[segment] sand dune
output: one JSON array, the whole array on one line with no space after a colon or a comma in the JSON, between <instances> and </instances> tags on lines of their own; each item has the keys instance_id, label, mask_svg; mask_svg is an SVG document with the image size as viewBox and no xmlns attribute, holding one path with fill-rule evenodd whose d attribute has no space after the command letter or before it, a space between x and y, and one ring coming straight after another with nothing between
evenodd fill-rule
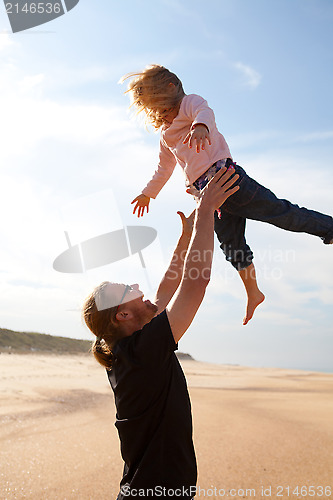
<instances>
[{"instance_id":1,"label":"sand dune","mask_svg":"<svg viewBox=\"0 0 333 500\"><path fill-rule=\"evenodd\" d=\"M331 498L328 487L332 488L333 468L333 375L292 370L260 369L207 364L191 361L182 361L188 381L193 409L194 435L199 471L198 498L254 498ZM112 394L104 371L91 357L83 356L11 355L1 354L0 359L0 455L1 459L0 486L0 499L89 499L108 500L116 498L123 465L120 456L118 439L114 423L115 412Z\"/></svg>"}]
</instances>

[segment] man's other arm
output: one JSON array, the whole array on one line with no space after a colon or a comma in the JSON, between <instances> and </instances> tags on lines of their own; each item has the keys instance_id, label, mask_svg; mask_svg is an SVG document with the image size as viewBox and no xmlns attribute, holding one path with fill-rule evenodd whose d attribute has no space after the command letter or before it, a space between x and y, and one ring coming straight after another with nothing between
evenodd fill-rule
<instances>
[{"instance_id":1,"label":"man's other arm","mask_svg":"<svg viewBox=\"0 0 333 500\"><path fill-rule=\"evenodd\" d=\"M158 307L157 315L164 310L170 301L179 286L182 277L185 258L191 238L195 214L194 210L187 219L182 212L177 212L181 218L182 224L182 233L175 249L169 266L159 285L154 302Z\"/></svg>"},{"instance_id":2,"label":"man's other arm","mask_svg":"<svg viewBox=\"0 0 333 500\"><path fill-rule=\"evenodd\" d=\"M219 171L207 185L203 192L196 211L194 226L190 243L186 256L182 278L178 289L166 309L172 331L176 344L190 325L203 299L205 291L210 279L212 261L214 245L214 211L223 204L225 200L239 189L239 186L232 187L239 176L235 174L231 180L230 178L234 173L234 169L228 170L227 172L225 168Z\"/></svg>"}]
</instances>

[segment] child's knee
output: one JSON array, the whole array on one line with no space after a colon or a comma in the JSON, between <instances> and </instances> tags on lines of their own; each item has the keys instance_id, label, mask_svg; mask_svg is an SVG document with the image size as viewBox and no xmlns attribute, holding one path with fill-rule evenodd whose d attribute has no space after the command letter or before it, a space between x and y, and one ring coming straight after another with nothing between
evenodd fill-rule
<instances>
[{"instance_id":1,"label":"child's knee","mask_svg":"<svg viewBox=\"0 0 333 500\"><path fill-rule=\"evenodd\" d=\"M240 271L246 268L251 264L254 257L253 253L249 247L247 246L241 250L240 248L236 249L230 245L223 245L222 243L221 248L225 255L227 261L231 263L234 268L238 271Z\"/></svg>"}]
</instances>

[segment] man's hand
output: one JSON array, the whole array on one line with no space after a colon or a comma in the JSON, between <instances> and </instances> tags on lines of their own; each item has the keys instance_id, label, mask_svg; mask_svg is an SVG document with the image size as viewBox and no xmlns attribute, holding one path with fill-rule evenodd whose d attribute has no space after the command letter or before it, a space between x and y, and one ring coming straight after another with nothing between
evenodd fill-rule
<instances>
[{"instance_id":1,"label":"man's hand","mask_svg":"<svg viewBox=\"0 0 333 500\"><path fill-rule=\"evenodd\" d=\"M140 217L144 215L144 212L146 208L148 214L149 210L150 197L147 196L143 194L139 194L131 203L131 204L136 203L135 208L134 206L133 214L135 214L136 210L138 210L137 217Z\"/></svg>"},{"instance_id":2,"label":"man's hand","mask_svg":"<svg viewBox=\"0 0 333 500\"><path fill-rule=\"evenodd\" d=\"M192 234L194 220L196 211L194 210L187 218L183 212L179 211L176 213L180 216L182 224L182 233L172 257L170 264L158 288L154 302L158 307L157 315L158 314L165 309L178 287L182 277L183 271L184 261L191 238Z\"/></svg>"},{"instance_id":3,"label":"man's hand","mask_svg":"<svg viewBox=\"0 0 333 500\"><path fill-rule=\"evenodd\" d=\"M195 214L195 210L188 216L190 217L186 217L183 212L179 211L176 213L180 216L182 224L182 235L186 237L190 238L192 233Z\"/></svg>"},{"instance_id":4,"label":"man's hand","mask_svg":"<svg viewBox=\"0 0 333 500\"><path fill-rule=\"evenodd\" d=\"M218 171L201 192L201 198L199 203L204 204L214 210L216 210L232 195L239 189L239 185L232 187L237 180L238 180L239 176L235 171L233 167L228 168L224 167Z\"/></svg>"},{"instance_id":5,"label":"man's hand","mask_svg":"<svg viewBox=\"0 0 333 500\"><path fill-rule=\"evenodd\" d=\"M183 144L188 143L189 148L192 148L193 145L196 144L196 149L197 153L205 149L205 144L207 140L208 145L211 145L210 135L208 130L206 126L202 124L196 124L190 131L184 139Z\"/></svg>"}]
</instances>

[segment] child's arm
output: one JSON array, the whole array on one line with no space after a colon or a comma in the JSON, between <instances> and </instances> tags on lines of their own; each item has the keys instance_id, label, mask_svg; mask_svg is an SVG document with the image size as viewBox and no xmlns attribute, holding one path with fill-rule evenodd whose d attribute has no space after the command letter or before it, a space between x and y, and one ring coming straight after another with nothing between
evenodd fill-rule
<instances>
[{"instance_id":1,"label":"child's arm","mask_svg":"<svg viewBox=\"0 0 333 500\"><path fill-rule=\"evenodd\" d=\"M192 122L190 130L183 142L183 144L188 143L189 149L195 144L197 153L205 149L206 142L211 146L210 131L216 128L214 112L208 105L207 101L200 96L193 94L188 96L183 111L190 121Z\"/></svg>"},{"instance_id":2,"label":"child's arm","mask_svg":"<svg viewBox=\"0 0 333 500\"><path fill-rule=\"evenodd\" d=\"M161 139L160 145L159 165L152 178L143 190L141 194L136 197L130 204L136 203L134 207L133 214L138 210L137 214L138 218L144 215L145 209L149 212L149 204L151 198L155 199L158 194L173 173L176 163L176 159L169 149L164 145Z\"/></svg>"},{"instance_id":3,"label":"child's arm","mask_svg":"<svg viewBox=\"0 0 333 500\"><path fill-rule=\"evenodd\" d=\"M136 203L134 207L133 214L135 214L136 210L138 210L137 217L140 217L144 215L144 212L146 208L148 214L149 210L150 197L147 196L143 194L139 194L131 203L131 204Z\"/></svg>"}]
</instances>

